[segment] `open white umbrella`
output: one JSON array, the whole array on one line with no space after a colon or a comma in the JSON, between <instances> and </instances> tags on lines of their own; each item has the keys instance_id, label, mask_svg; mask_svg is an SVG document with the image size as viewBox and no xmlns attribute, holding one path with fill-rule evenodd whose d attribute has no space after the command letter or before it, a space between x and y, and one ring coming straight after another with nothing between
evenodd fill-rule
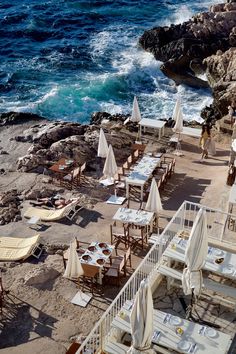
<instances>
[{"instance_id":1,"label":"open white umbrella","mask_svg":"<svg viewBox=\"0 0 236 354\"><path fill-rule=\"evenodd\" d=\"M145 210L156 213L158 213L163 210L159 192L155 179L153 177L151 184L151 186L147 202L145 208Z\"/></svg>"},{"instance_id":2,"label":"open white umbrella","mask_svg":"<svg viewBox=\"0 0 236 354\"><path fill-rule=\"evenodd\" d=\"M104 176L110 179L114 178L115 174L117 173L118 169L115 158L113 150L111 145L109 145L108 152L105 162L104 166L103 171Z\"/></svg>"},{"instance_id":3,"label":"open white umbrella","mask_svg":"<svg viewBox=\"0 0 236 354\"><path fill-rule=\"evenodd\" d=\"M100 128L100 132L99 139L97 155L99 157L106 158L108 153L108 146L106 138L104 132L102 128Z\"/></svg>"},{"instance_id":4,"label":"open white umbrella","mask_svg":"<svg viewBox=\"0 0 236 354\"><path fill-rule=\"evenodd\" d=\"M173 111L172 118L175 122L177 119L178 115L181 108L181 99L179 94L177 97L177 98L175 106Z\"/></svg>"},{"instance_id":5,"label":"open white umbrella","mask_svg":"<svg viewBox=\"0 0 236 354\"><path fill-rule=\"evenodd\" d=\"M141 119L141 115L138 103L136 96L134 96L133 105L133 107L131 116L130 121L138 123Z\"/></svg>"},{"instance_id":6,"label":"open white umbrella","mask_svg":"<svg viewBox=\"0 0 236 354\"><path fill-rule=\"evenodd\" d=\"M72 242L71 240L68 256L68 261L66 267L65 272L63 276L64 277L71 279L77 279L84 274L84 272L80 262L79 257L76 250L77 245L76 240L75 238Z\"/></svg>"},{"instance_id":7,"label":"open white umbrella","mask_svg":"<svg viewBox=\"0 0 236 354\"><path fill-rule=\"evenodd\" d=\"M132 354L152 354L156 353L150 348L153 334L153 301L150 286L147 280L145 281L143 280L140 285L139 291L136 295L133 307L131 313L130 318L132 341L132 345L127 353Z\"/></svg>"},{"instance_id":8,"label":"open white umbrella","mask_svg":"<svg viewBox=\"0 0 236 354\"><path fill-rule=\"evenodd\" d=\"M202 285L202 275L201 270L205 262L207 256L208 248L207 224L206 215L206 210L200 209L197 215L193 225L187 245L185 253L185 262L187 266L183 272L182 280L183 290L186 295L191 294L193 289L194 295L199 295L201 291Z\"/></svg>"}]
</instances>

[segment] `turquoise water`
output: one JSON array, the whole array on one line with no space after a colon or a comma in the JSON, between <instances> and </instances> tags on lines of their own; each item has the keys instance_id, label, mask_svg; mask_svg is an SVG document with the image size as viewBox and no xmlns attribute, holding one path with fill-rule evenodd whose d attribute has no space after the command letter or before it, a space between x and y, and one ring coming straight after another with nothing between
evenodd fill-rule
<instances>
[{"instance_id":1,"label":"turquoise water","mask_svg":"<svg viewBox=\"0 0 236 354\"><path fill-rule=\"evenodd\" d=\"M51 119L59 119L88 122L92 113L96 111L106 111L110 113L131 113L133 96L136 95L140 104L142 116L156 119L170 117L178 94L174 83L163 75L159 68L161 63L156 61L151 54L144 52L138 45L138 40L145 30L156 26L182 22L188 19L195 13L207 9L213 1L203 1L199 4L189 1L123 0L109 1L44 0L23 0L7 1L0 1L1 21L0 19L0 112L15 111L33 112ZM208 90L197 90L181 86L177 89L182 93L184 115L186 119L199 119L199 110L212 101Z\"/></svg>"}]
</instances>

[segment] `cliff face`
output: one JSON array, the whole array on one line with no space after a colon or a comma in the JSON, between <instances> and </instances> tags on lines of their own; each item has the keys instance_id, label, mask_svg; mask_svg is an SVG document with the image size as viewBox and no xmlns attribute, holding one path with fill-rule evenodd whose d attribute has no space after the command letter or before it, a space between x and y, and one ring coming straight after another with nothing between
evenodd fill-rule
<instances>
[{"instance_id":1,"label":"cliff face","mask_svg":"<svg viewBox=\"0 0 236 354\"><path fill-rule=\"evenodd\" d=\"M219 51L215 54L205 59L204 62L207 67L206 71L208 80L210 84L213 89L213 103L211 106L211 110L209 111L210 117L216 116L220 118L228 113L228 106L231 105L236 108L236 47L230 49L223 53Z\"/></svg>"},{"instance_id":2,"label":"cliff face","mask_svg":"<svg viewBox=\"0 0 236 354\"><path fill-rule=\"evenodd\" d=\"M195 87L207 87L209 84L213 91L214 103L211 109L211 116L214 114L217 119L226 113L227 106L232 103L234 94L229 92L235 87L233 83L235 79L235 50L229 48L236 47L236 2L228 3L211 6L209 12L200 13L192 17L188 22L168 27L157 27L145 32L140 39L140 43L143 48L153 54L157 60L164 61L161 70L178 84L184 84ZM208 82L202 80L197 77L197 74L207 71ZM216 102L220 98L220 105ZM226 90L227 92L226 96L223 95Z\"/></svg>"}]
</instances>

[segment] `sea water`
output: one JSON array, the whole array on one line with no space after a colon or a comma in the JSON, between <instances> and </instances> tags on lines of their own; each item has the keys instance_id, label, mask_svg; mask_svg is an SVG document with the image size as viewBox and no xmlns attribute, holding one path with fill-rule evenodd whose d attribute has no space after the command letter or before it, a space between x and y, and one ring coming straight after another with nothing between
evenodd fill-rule
<instances>
[{"instance_id":1,"label":"sea water","mask_svg":"<svg viewBox=\"0 0 236 354\"><path fill-rule=\"evenodd\" d=\"M181 23L187 20L194 14L208 9L214 0L191 1L171 0L87 0L1 0L0 5L0 112L16 111L36 113L50 119L60 119L88 123L92 112L105 111L112 114L119 113L127 114L131 112L134 94L138 99L142 117L157 119L171 117L178 91L181 95L184 118L188 120L200 120L200 110L211 101L211 95L208 89L195 89L180 85L177 89L173 81L164 76L160 70L161 63L155 60L152 54L146 52L139 47L138 40L144 31L156 26L169 25L173 23Z\"/></svg>"}]
</instances>

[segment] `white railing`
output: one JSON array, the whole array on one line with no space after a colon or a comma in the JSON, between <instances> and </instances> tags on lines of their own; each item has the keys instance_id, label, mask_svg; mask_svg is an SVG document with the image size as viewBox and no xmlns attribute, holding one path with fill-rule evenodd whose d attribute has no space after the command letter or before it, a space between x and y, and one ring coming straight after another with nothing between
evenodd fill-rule
<instances>
[{"instance_id":1,"label":"white railing","mask_svg":"<svg viewBox=\"0 0 236 354\"><path fill-rule=\"evenodd\" d=\"M159 241L155 244L154 244L140 264L117 296L88 336L79 348L76 354L97 354L102 352L112 330L112 321L119 312L124 304L128 300L132 300L139 288L140 283L144 278L148 278L151 283L157 274L157 269L162 259L162 255L169 243L178 231L183 230L190 231L196 216L200 208L204 208L207 213L208 236L220 241L229 242L230 232L226 226L227 225L227 221L231 215L216 209L209 208L202 205L185 201L177 211L160 236Z\"/></svg>"}]
</instances>

